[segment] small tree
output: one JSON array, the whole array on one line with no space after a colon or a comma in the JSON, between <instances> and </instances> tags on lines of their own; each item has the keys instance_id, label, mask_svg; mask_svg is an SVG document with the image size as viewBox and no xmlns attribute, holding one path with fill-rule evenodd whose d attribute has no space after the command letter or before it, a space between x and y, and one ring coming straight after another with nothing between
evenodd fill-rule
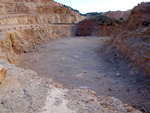
<instances>
[{"instance_id":1,"label":"small tree","mask_svg":"<svg viewBox=\"0 0 150 113\"><path fill-rule=\"evenodd\" d=\"M125 20L121 17L120 20L123 21Z\"/></svg>"}]
</instances>

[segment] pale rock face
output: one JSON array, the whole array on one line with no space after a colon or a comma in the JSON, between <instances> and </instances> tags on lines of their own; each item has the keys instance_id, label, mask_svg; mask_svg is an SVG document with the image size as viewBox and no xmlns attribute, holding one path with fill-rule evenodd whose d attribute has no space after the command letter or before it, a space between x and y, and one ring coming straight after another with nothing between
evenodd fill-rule
<instances>
[{"instance_id":1,"label":"pale rock face","mask_svg":"<svg viewBox=\"0 0 150 113\"><path fill-rule=\"evenodd\" d=\"M11 63L17 64L17 55L22 53L27 52L34 50L36 50L36 45L37 45L46 41L59 38L62 37L68 37L75 36L76 32L76 24L80 21L84 19L86 17L81 16L78 12L74 11L69 8L64 6L61 4L57 3L52 0L0 0L0 58L4 59L10 62Z\"/></svg>"},{"instance_id":2,"label":"pale rock face","mask_svg":"<svg viewBox=\"0 0 150 113\"><path fill-rule=\"evenodd\" d=\"M7 68L6 68L2 65L0 65L0 82L1 84L6 76L7 72Z\"/></svg>"}]
</instances>

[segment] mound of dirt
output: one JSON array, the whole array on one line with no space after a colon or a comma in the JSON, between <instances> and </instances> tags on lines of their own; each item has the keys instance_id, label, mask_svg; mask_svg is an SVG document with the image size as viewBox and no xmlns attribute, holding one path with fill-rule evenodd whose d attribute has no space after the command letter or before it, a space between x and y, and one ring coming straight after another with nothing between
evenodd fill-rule
<instances>
[{"instance_id":1,"label":"mound of dirt","mask_svg":"<svg viewBox=\"0 0 150 113\"><path fill-rule=\"evenodd\" d=\"M112 33L116 28L117 27L122 24L122 21L114 19L108 17L103 15L98 15L100 16L92 17L91 17L80 22L77 26L77 36L92 36L90 35L95 36L110 36Z\"/></svg>"}]
</instances>

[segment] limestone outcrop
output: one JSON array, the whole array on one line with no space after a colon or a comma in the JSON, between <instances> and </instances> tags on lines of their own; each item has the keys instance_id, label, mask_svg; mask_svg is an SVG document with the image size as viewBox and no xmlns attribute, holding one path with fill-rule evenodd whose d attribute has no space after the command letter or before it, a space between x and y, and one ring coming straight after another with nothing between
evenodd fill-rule
<instances>
[{"instance_id":1,"label":"limestone outcrop","mask_svg":"<svg viewBox=\"0 0 150 113\"><path fill-rule=\"evenodd\" d=\"M0 40L0 49L1 55L0 53L0 58L2 58L10 62L11 63L16 63L17 54L21 54L23 52L30 52L34 50L36 50L36 45L40 44L49 40L53 40L58 38L61 37L66 37L73 36L74 34L73 29L75 29L75 26L73 25L48 25L44 24L42 25L38 25L24 26L16 27L15 26L16 30L10 30L6 32L7 33L0 35L2 36ZM8 29L12 29L14 28L10 28Z\"/></svg>"},{"instance_id":2,"label":"limestone outcrop","mask_svg":"<svg viewBox=\"0 0 150 113\"><path fill-rule=\"evenodd\" d=\"M76 89L68 90L57 88L60 85L55 85L58 83L53 82L52 79L49 80L45 78L39 77L34 71L21 69L15 66L17 62L17 57L22 53L30 52L36 50L36 46L44 42L60 38L74 36L76 32L76 24L80 21L84 19L84 17L80 16L78 12L73 11L69 8L55 2L51 0L0 0L0 55L0 83L3 82L0 86L0 112L5 113L18 113L25 112L23 113L44 112L48 112L49 108L51 108L52 112L56 112L55 109L61 112L80 112L88 110L90 112L100 112L112 112L116 113L125 112L135 112L140 113L140 111L136 110L132 107L123 103L117 99L112 97L107 97L103 96L98 98L94 92L87 89ZM115 23L107 23L107 24L103 26L112 26L117 24ZM63 111L65 107L67 111ZM42 108L46 105L46 108ZM48 101L48 103L45 102Z\"/></svg>"},{"instance_id":3,"label":"limestone outcrop","mask_svg":"<svg viewBox=\"0 0 150 113\"><path fill-rule=\"evenodd\" d=\"M11 63L16 63L17 54L21 54L23 52L28 52L33 50L36 49L36 45L49 40L52 39L56 39L60 37L64 37L74 36L75 34L76 29L75 27L78 22L84 19L85 18L78 13L78 12L74 11L67 7L57 3L51 0L0 0L0 11L1 9L0 16L0 58L2 58L10 62Z\"/></svg>"},{"instance_id":4,"label":"limestone outcrop","mask_svg":"<svg viewBox=\"0 0 150 113\"><path fill-rule=\"evenodd\" d=\"M123 26L122 29L118 30L114 36L114 39L111 45L111 52L109 52L110 56L113 56L113 60L115 60L119 65L119 63L118 59L125 60L128 65L128 68L141 76L142 76L142 78L146 76L146 77L150 77L150 48L149 44L150 42L150 3L148 2L146 3L142 3L137 6L133 8L129 17Z\"/></svg>"}]
</instances>

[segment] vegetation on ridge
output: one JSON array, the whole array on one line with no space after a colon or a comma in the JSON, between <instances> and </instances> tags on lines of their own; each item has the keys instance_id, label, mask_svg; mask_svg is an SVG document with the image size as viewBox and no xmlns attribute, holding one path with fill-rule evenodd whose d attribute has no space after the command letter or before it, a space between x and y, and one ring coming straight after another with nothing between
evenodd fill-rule
<instances>
[{"instance_id":1,"label":"vegetation on ridge","mask_svg":"<svg viewBox=\"0 0 150 113\"><path fill-rule=\"evenodd\" d=\"M104 15L100 15L96 16L87 18L84 20L80 22L79 23L77 27L77 36L91 36L89 35L96 36L110 36L112 33L116 28L117 27L123 24L124 21L115 19L113 18L108 17Z\"/></svg>"},{"instance_id":2,"label":"vegetation on ridge","mask_svg":"<svg viewBox=\"0 0 150 113\"><path fill-rule=\"evenodd\" d=\"M95 21L100 25L114 26L117 24L120 24L118 25L123 24L123 20L119 20L105 16L106 15L100 15L96 16L87 18L84 20L79 23L81 23L87 21L91 20L89 21Z\"/></svg>"},{"instance_id":3,"label":"vegetation on ridge","mask_svg":"<svg viewBox=\"0 0 150 113\"><path fill-rule=\"evenodd\" d=\"M103 14L103 12L88 12L90 13L80 14L83 16L92 17L93 16L97 16Z\"/></svg>"}]
</instances>

